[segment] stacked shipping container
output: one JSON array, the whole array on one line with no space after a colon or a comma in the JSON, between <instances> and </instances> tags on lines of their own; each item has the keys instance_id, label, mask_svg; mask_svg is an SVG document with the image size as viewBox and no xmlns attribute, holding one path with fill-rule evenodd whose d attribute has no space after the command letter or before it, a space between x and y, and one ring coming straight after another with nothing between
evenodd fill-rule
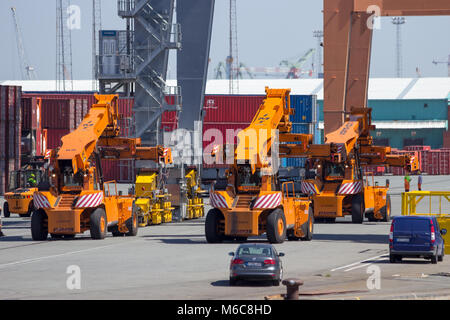
<instances>
[{"instance_id":1,"label":"stacked shipping container","mask_svg":"<svg viewBox=\"0 0 450 320\"><path fill-rule=\"evenodd\" d=\"M408 146L403 150L399 150L393 149L392 152L394 154L409 154L418 158L419 164L419 169L422 173L430 175L450 175L450 149L445 148L437 150L432 150L430 146ZM402 168L396 167L391 167L386 171L394 175L405 175L406 171Z\"/></svg>"},{"instance_id":2,"label":"stacked shipping container","mask_svg":"<svg viewBox=\"0 0 450 320\"><path fill-rule=\"evenodd\" d=\"M213 144L232 143L237 143L237 133L241 130L246 128L250 124L254 117L265 96L213 95L207 95L205 98L204 107L205 115L203 123L203 146L204 152L210 152ZM318 116L317 112L318 110L315 96L307 95L291 95L291 107L295 110L295 114L290 118L293 124L292 133L301 133L314 134L315 139L314 143L320 143L320 138L317 123ZM296 158L294 159L283 159L281 166L304 167L304 159ZM222 134L224 141L215 141L208 133L214 134L210 129L215 129ZM219 167L216 165L204 165L204 167Z\"/></svg>"},{"instance_id":3,"label":"stacked shipping container","mask_svg":"<svg viewBox=\"0 0 450 320\"><path fill-rule=\"evenodd\" d=\"M11 86L0 86L0 194L3 194L8 191L9 177L10 172L20 169L21 164L20 160L21 156L21 87Z\"/></svg>"},{"instance_id":4,"label":"stacked shipping container","mask_svg":"<svg viewBox=\"0 0 450 320\"><path fill-rule=\"evenodd\" d=\"M61 138L69 133L78 127L82 120L96 100L93 94L32 94L28 93L22 95L22 112L25 116L22 122L22 127L28 130L35 127L34 123L36 120L36 98L42 98L42 129L47 129L47 149L54 149L61 146ZM134 180L134 167L132 161L118 161L106 160L101 163L105 180L114 180L122 182L129 182ZM132 109L134 99L119 99L118 109L121 116L119 123L121 130L120 134L123 136L131 136L133 133L133 116Z\"/></svg>"}]
</instances>

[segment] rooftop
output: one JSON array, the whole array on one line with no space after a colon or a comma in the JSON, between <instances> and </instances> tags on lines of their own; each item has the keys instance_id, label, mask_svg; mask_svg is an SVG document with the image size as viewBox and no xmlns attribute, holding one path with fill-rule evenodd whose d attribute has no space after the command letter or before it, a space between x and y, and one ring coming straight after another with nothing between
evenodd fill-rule
<instances>
[{"instance_id":1,"label":"rooftop","mask_svg":"<svg viewBox=\"0 0 450 320\"><path fill-rule=\"evenodd\" d=\"M441 78L372 78L369 82L369 100L396 100L401 99L405 100L416 99L450 99L450 77ZM244 80L239 80L239 94L244 95L265 95L265 87L268 86L274 88L291 88L291 94L300 95L305 95L316 94L319 100L323 100L323 79L246 79ZM0 82L0 85L15 85L22 86L24 92L56 92L56 80L42 80L40 81L6 81ZM208 80L206 88L206 94L228 94L229 83L228 80ZM73 80L73 92L92 92L92 80ZM176 86L176 80L167 80L168 86Z\"/></svg>"}]
</instances>

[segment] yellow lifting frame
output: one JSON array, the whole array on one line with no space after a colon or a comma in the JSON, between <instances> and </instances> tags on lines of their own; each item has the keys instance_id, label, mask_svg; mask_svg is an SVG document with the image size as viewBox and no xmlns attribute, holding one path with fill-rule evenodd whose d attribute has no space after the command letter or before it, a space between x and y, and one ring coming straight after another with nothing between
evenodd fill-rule
<instances>
[{"instance_id":1,"label":"yellow lifting frame","mask_svg":"<svg viewBox=\"0 0 450 320\"><path fill-rule=\"evenodd\" d=\"M442 212L442 200L443 198L450 203L450 192L446 191L413 191L411 192L406 192L402 193L402 209L401 214L404 216L412 215L419 216L436 216L438 222L441 229L447 229L447 234L443 236L445 243L445 254L450 254L450 212ZM425 197L429 197L429 208L428 213L420 213L416 212L417 206ZM439 212L432 212L432 201L433 197L439 197Z\"/></svg>"}]
</instances>

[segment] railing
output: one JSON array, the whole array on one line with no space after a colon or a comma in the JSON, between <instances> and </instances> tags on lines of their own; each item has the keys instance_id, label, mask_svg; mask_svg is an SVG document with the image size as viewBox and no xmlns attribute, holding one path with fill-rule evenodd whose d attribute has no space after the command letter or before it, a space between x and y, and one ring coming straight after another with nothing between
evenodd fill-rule
<instances>
[{"instance_id":1,"label":"railing","mask_svg":"<svg viewBox=\"0 0 450 320\"><path fill-rule=\"evenodd\" d=\"M118 54L116 55L101 55L97 56L98 74L99 78L120 77L134 76L134 64L133 60L132 55L122 54Z\"/></svg>"},{"instance_id":2,"label":"railing","mask_svg":"<svg viewBox=\"0 0 450 320\"><path fill-rule=\"evenodd\" d=\"M128 17L132 16L133 13L135 8L135 0L118 0L117 9L118 7L118 15L124 17Z\"/></svg>"},{"instance_id":3,"label":"railing","mask_svg":"<svg viewBox=\"0 0 450 320\"><path fill-rule=\"evenodd\" d=\"M446 216L450 217L450 207L443 209L443 204L450 204L450 192L446 191L414 191L412 192L408 192L402 193L402 215L418 215L437 216L441 217ZM428 212L423 213L421 212L417 212L419 204L422 204L421 209L422 210L426 208ZM436 203L432 200L438 198L438 211L435 208ZM421 201L428 196L428 202L426 203Z\"/></svg>"},{"instance_id":4,"label":"railing","mask_svg":"<svg viewBox=\"0 0 450 320\"><path fill-rule=\"evenodd\" d=\"M109 182L104 182L104 188L103 186L104 192L106 197L114 196L118 196L117 185L116 181L107 181ZM110 185L112 185L113 183L115 190L114 188L115 193L113 195L111 194Z\"/></svg>"}]
</instances>

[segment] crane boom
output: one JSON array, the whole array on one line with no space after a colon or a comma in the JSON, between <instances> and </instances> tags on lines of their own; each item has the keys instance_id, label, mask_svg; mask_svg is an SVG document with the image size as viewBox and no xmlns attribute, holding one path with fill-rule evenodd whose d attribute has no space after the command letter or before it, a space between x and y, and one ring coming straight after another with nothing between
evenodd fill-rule
<instances>
[{"instance_id":1,"label":"crane boom","mask_svg":"<svg viewBox=\"0 0 450 320\"><path fill-rule=\"evenodd\" d=\"M161 147L163 146L149 147L141 147L141 138L129 138L119 137L119 133L120 129L118 125L119 115L118 110L117 95L96 95L97 103L93 105L88 113L80 124L77 129L62 138L62 146L58 152L56 160L60 162L59 167L64 167L71 166L75 175L78 171L87 170L90 166L89 160L95 151L103 158L122 160L126 159L151 160L159 162L161 159L165 163L172 163L171 149Z\"/></svg>"}]
</instances>

